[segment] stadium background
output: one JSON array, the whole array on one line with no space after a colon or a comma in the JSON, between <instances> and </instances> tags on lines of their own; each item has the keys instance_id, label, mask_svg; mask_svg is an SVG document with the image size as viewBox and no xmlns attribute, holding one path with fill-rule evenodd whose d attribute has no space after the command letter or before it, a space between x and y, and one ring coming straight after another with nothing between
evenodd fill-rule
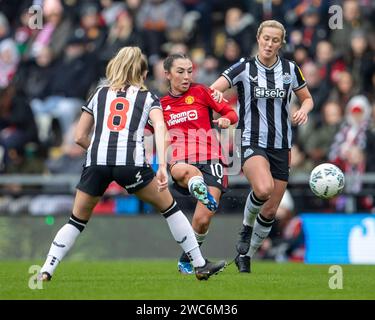
<instances>
[{"instance_id":1,"label":"stadium background","mask_svg":"<svg viewBox=\"0 0 375 320\"><path fill-rule=\"evenodd\" d=\"M305 245L301 214L307 212L320 213L319 217L332 219L330 214L346 213L348 217L360 212L373 219L375 186L375 8L373 1L330 1L308 0L304 1L210 0L169 0L87 1L61 0L29 1L0 1L0 215L0 259L42 259L54 234L65 221L71 209L75 184L78 180L84 158L83 150L73 144L72 132L82 104L103 76L106 63L120 47L127 45L139 45L148 57L150 68L147 86L160 96L167 92L162 65L162 59L172 52L185 51L194 59L194 80L210 85L225 68L256 50L255 34L259 23L266 19L276 19L286 25L287 41L282 54L298 63L304 74L315 103L308 125L294 129L294 140L289 197L283 201L273 233L260 252L257 258L300 261L304 259ZM79 259L96 258L177 257L179 249L171 239L162 219L148 206L112 185L95 211L95 216L69 257ZM249 188L241 175L230 177L230 190L224 197L204 247L210 257L232 257L245 199ZM318 200L308 188L308 174L315 165L327 161L338 164L346 174L346 188L343 194L329 201ZM193 213L194 200L175 195L187 213ZM332 21L333 11L328 11L335 5L339 6L338 18ZM226 96L235 107L236 93L230 91ZM342 28L330 28L332 22L339 22L342 12ZM42 28L35 28L39 14L43 13ZM371 235L370 242L375 243L375 234ZM131 249L135 243L138 250ZM296 100L292 108L298 107Z\"/></svg>"}]
</instances>

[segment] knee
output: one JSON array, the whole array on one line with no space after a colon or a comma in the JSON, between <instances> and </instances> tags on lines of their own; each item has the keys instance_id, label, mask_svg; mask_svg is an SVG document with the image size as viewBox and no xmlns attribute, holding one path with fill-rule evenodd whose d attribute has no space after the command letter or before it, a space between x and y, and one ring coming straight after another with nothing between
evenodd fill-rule
<instances>
[{"instance_id":1,"label":"knee","mask_svg":"<svg viewBox=\"0 0 375 320\"><path fill-rule=\"evenodd\" d=\"M179 181L185 181L187 178L188 180L189 172L187 169L175 169L172 171L172 175L174 179L174 180Z\"/></svg>"},{"instance_id":2,"label":"knee","mask_svg":"<svg viewBox=\"0 0 375 320\"><path fill-rule=\"evenodd\" d=\"M253 186L253 189L257 198L261 199L262 200L268 200L270 197L274 189L274 185L273 182L269 181L271 182L263 182L259 184Z\"/></svg>"},{"instance_id":3,"label":"knee","mask_svg":"<svg viewBox=\"0 0 375 320\"><path fill-rule=\"evenodd\" d=\"M193 223L194 229L197 233L201 234L205 234L207 231L209 227L211 219L211 217L208 213L207 215L200 215L196 217L193 218Z\"/></svg>"},{"instance_id":4,"label":"knee","mask_svg":"<svg viewBox=\"0 0 375 320\"><path fill-rule=\"evenodd\" d=\"M271 219L275 219L277 211L277 207L273 207L274 206L270 207L264 207L262 211L262 216L263 216L268 219L273 220Z\"/></svg>"},{"instance_id":5,"label":"knee","mask_svg":"<svg viewBox=\"0 0 375 320\"><path fill-rule=\"evenodd\" d=\"M191 177L199 175L201 175L200 171L195 167L191 166L192 167L186 167L176 168L172 170L172 175L174 179L175 180L179 182L183 182L187 183Z\"/></svg>"}]
</instances>

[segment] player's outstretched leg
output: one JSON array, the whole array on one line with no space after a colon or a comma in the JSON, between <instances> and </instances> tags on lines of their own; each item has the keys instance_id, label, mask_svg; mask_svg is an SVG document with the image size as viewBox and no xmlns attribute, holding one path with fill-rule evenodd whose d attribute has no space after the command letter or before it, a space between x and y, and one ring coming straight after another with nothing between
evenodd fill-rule
<instances>
[{"instance_id":1,"label":"player's outstretched leg","mask_svg":"<svg viewBox=\"0 0 375 320\"><path fill-rule=\"evenodd\" d=\"M74 244L77 238L84 229L86 225L87 221L82 220L76 217L72 214L67 224L66 224L59 230L54 239L52 243L45 262L41 269L39 274L38 279L42 281L50 281L54 272L57 267L59 263L72 247Z\"/></svg>"},{"instance_id":2,"label":"player's outstretched leg","mask_svg":"<svg viewBox=\"0 0 375 320\"><path fill-rule=\"evenodd\" d=\"M162 216L165 218L173 237L187 255L193 266L198 280L207 280L212 275L216 274L225 268L227 262L221 261L215 263L207 262L207 260L203 258L196 238L192 227L188 219L179 208L176 202L173 198L168 189L158 192L157 191L157 181L155 177L148 185L135 193L141 200L149 203L159 210ZM166 203L172 203L168 207L164 207Z\"/></svg>"},{"instance_id":3,"label":"player's outstretched leg","mask_svg":"<svg viewBox=\"0 0 375 320\"><path fill-rule=\"evenodd\" d=\"M181 274L186 274L191 275L189 274L194 274L194 269L191 263L189 258L185 252L183 252L180 257L177 264L178 270Z\"/></svg>"},{"instance_id":4,"label":"player's outstretched leg","mask_svg":"<svg viewBox=\"0 0 375 320\"><path fill-rule=\"evenodd\" d=\"M251 259L249 256L243 255L238 255L235 260L235 263L240 273L250 273L251 271Z\"/></svg>"},{"instance_id":5,"label":"player's outstretched leg","mask_svg":"<svg viewBox=\"0 0 375 320\"><path fill-rule=\"evenodd\" d=\"M244 255L249 251L252 234L253 227L247 225L243 225L239 233L239 236L238 241L236 245L236 249L239 254Z\"/></svg>"},{"instance_id":6,"label":"player's outstretched leg","mask_svg":"<svg viewBox=\"0 0 375 320\"><path fill-rule=\"evenodd\" d=\"M185 252L183 252L180 257L178 261L178 271L182 274L194 274L194 269L191 263L189 258ZM202 245L208 233L208 229L205 233L201 234L200 234L195 231L194 231L196 239L200 247ZM196 211L193 218L193 222L196 217L199 211L198 212Z\"/></svg>"},{"instance_id":7,"label":"player's outstretched leg","mask_svg":"<svg viewBox=\"0 0 375 320\"><path fill-rule=\"evenodd\" d=\"M210 193L206 184L201 176L194 176L189 180L188 185L189 192L199 201L203 204L211 211L216 211L218 207L218 205L214 197Z\"/></svg>"},{"instance_id":8,"label":"player's outstretched leg","mask_svg":"<svg viewBox=\"0 0 375 320\"><path fill-rule=\"evenodd\" d=\"M210 276L218 274L219 272L223 271L227 264L226 261L222 260L217 262L211 262L206 259L205 261L206 261L205 265L204 265L200 267L195 267L195 273L198 280L207 280Z\"/></svg>"}]
</instances>

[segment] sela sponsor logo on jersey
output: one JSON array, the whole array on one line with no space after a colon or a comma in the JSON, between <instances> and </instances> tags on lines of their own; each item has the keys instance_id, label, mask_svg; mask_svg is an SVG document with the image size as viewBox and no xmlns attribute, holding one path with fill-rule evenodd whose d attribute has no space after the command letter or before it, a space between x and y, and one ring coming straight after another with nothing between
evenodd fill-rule
<instances>
[{"instance_id":1,"label":"sela sponsor logo on jersey","mask_svg":"<svg viewBox=\"0 0 375 320\"><path fill-rule=\"evenodd\" d=\"M167 122L168 126L171 126L188 121L198 120L198 114L196 110L188 110L190 111L186 111L174 114L169 114L170 118Z\"/></svg>"},{"instance_id":2,"label":"sela sponsor logo on jersey","mask_svg":"<svg viewBox=\"0 0 375 320\"><path fill-rule=\"evenodd\" d=\"M278 88L272 89L256 86L255 88L254 86L254 97L257 98L284 98L286 95L286 90Z\"/></svg>"}]
</instances>

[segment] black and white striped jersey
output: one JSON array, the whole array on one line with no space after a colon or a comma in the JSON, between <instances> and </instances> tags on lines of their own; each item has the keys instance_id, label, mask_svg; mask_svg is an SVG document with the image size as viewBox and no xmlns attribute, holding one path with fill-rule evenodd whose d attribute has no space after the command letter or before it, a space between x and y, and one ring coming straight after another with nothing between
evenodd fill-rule
<instances>
[{"instance_id":1,"label":"black and white striped jersey","mask_svg":"<svg viewBox=\"0 0 375 320\"><path fill-rule=\"evenodd\" d=\"M289 116L292 91L296 91L307 85L301 71L295 63L283 58L278 57L274 65L267 67L259 61L257 57L243 58L238 62L223 72L222 74L229 82L231 86L236 86L238 93L238 107L239 117L238 128L242 130L242 146L256 145L263 148L273 148L278 149L287 148L291 148L292 134L290 116Z\"/></svg>"},{"instance_id":2,"label":"black and white striped jersey","mask_svg":"<svg viewBox=\"0 0 375 320\"><path fill-rule=\"evenodd\" d=\"M94 94L81 109L93 115L95 123L94 130L89 148L88 147L85 166L96 165L129 165L142 166L146 165L144 143L144 129L147 123L149 112L155 108L162 110L158 98L147 90L140 90L138 87L130 86L124 91L113 91L107 86L103 86L98 88Z\"/></svg>"}]
</instances>

